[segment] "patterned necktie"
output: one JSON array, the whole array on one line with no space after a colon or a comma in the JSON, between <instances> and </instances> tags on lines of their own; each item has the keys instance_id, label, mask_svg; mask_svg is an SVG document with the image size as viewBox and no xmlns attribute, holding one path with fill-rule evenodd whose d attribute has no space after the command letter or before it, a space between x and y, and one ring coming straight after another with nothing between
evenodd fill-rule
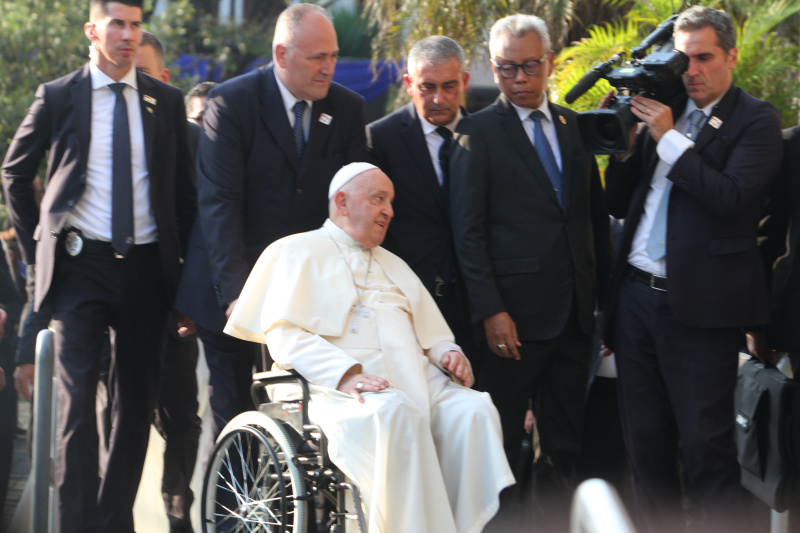
<instances>
[{"instance_id":1,"label":"patterned necktie","mask_svg":"<svg viewBox=\"0 0 800 533\"><path fill-rule=\"evenodd\" d=\"M533 121L534 127L534 146L539 156L541 162L552 184L559 203L563 206L562 187L561 173L556 161L551 147L544 133L541 122L544 115L541 111L538 110L531 112L530 117Z\"/></svg>"},{"instance_id":2,"label":"patterned necktie","mask_svg":"<svg viewBox=\"0 0 800 533\"><path fill-rule=\"evenodd\" d=\"M294 117L294 126L293 130L298 159L302 161L304 154L306 143L303 126L303 118L307 103L305 100L298 100L293 107Z\"/></svg>"},{"instance_id":3,"label":"patterned necktie","mask_svg":"<svg viewBox=\"0 0 800 533\"><path fill-rule=\"evenodd\" d=\"M112 245L114 250L121 255L127 254L133 246L134 240L134 229L131 154L130 136L127 107L123 90L126 84L122 83L114 83L109 86L116 95L113 117L112 152Z\"/></svg>"},{"instance_id":4,"label":"patterned necktie","mask_svg":"<svg viewBox=\"0 0 800 533\"><path fill-rule=\"evenodd\" d=\"M645 250L652 261L657 261L665 257L666 251L667 218L669 199L673 185L672 181L668 180L661 198L657 207L652 228L646 244ZM686 137L694 141L701 128L706 117L704 113L699 109L695 109L690 116L687 122L688 126L685 133Z\"/></svg>"}]
</instances>

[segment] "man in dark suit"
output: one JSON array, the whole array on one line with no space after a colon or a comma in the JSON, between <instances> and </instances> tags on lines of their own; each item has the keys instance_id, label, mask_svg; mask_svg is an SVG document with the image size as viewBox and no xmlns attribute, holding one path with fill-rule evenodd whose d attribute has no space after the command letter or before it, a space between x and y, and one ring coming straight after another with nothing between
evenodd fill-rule
<instances>
[{"instance_id":1,"label":"man in dark suit","mask_svg":"<svg viewBox=\"0 0 800 533\"><path fill-rule=\"evenodd\" d=\"M201 421L198 415L198 386L196 376L198 353L197 337L193 332L194 326L172 310L168 318L168 332L162 359L162 372L158 406L155 412L154 424L165 441L163 459L162 492L171 533L189 533L193 531L190 518L190 511L194 497L190 485L195 466L201 429ZM136 69L166 83L170 82L170 71L166 66L163 46L158 38L150 32L144 31L135 62ZM187 132L191 155L196 153L201 127L189 121ZM192 157L192 165L196 159Z\"/></svg>"},{"instance_id":2,"label":"man in dark suit","mask_svg":"<svg viewBox=\"0 0 800 533\"><path fill-rule=\"evenodd\" d=\"M61 533L84 531L133 532L132 508L144 462L152 413L157 399L160 366L159 359L166 332L167 314L177 285L182 244L186 242L195 212L193 173L186 136L186 118L180 91L139 73L132 67L141 35L142 2L93 0L84 32L94 45L93 59L81 69L38 88L36 99L16 134L4 161L2 179L10 214L22 246L23 257L36 274L35 305L53 304L58 400L56 482L60 497L59 518ZM95 395L107 328L111 332L112 356L110 383L114 399L110 447L102 481L98 475L98 436L95 409ZM48 153L47 187L39 211L33 185L40 161Z\"/></svg>"},{"instance_id":3,"label":"man in dark suit","mask_svg":"<svg viewBox=\"0 0 800 533\"><path fill-rule=\"evenodd\" d=\"M732 72L737 62L736 29L723 11L697 6L683 12L674 25L675 48L688 56L689 64L682 77L690 101L674 115L668 105L640 96L632 100L632 112L644 125L628 155L611 157L606 177L608 203L612 216L626 219L607 317L606 343L616 354L623 428L633 476L636 505L642 531L681 531L685 524L682 503L689 501L691 520L707 531L746 531L733 431L733 403L739 350L744 344L742 328L766 323L769 319L769 300L756 238L757 224L769 186L781 162L780 115L774 107L749 95L732 84Z\"/></svg>"},{"instance_id":4,"label":"man in dark suit","mask_svg":"<svg viewBox=\"0 0 800 533\"><path fill-rule=\"evenodd\" d=\"M544 463L549 464L560 495L560 503L567 503L580 449L582 420L591 354L595 306L610 271L610 242L606 209L595 159L583 149L577 127L577 114L548 102L544 89L554 58L546 25L537 16L515 15L500 20L491 28L490 45L492 69L502 94L493 105L462 120L459 126L460 137L451 159L453 230L461 268L467 285L473 321L482 322L485 335L484 389L490 393L501 415L506 452L512 466L517 467L528 400L533 397Z\"/></svg>"},{"instance_id":5,"label":"man in dark suit","mask_svg":"<svg viewBox=\"0 0 800 533\"><path fill-rule=\"evenodd\" d=\"M327 217L327 189L332 175L346 163L366 160L364 99L332 81L338 52L337 36L327 13L317 5L295 3L279 16L273 40L274 66L238 77L220 85L209 93L198 154L198 224L194 227L176 307L196 323L210 370L211 400L216 435L232 417L253 407L249 393L255 345L223 334L222 330L253 265L265 247L280 237L318 228Z\"/></svg>"},{"instance_id":6,"label":"man in dark suit","mask_svg":"<svg viewBox=\"0 0 800 533\"><path fill-rule=\"evenodd\" d=\"M459 344L470 359L477 380L480 364L469 315L466 289L459 273L452 236L449 211L449 177L447 163L456 127L465 112L461 108L470 73L465 72L465 54L457 42L445 36L430 36L416 43L409 51L408 72L404 77L406 89L413 102L387 116L367 126L367 141L372 161L391 177L397 193L393 205L395 215L384 242L385 247L406 261L433 296Z\"/></svg>"}]
</instances>

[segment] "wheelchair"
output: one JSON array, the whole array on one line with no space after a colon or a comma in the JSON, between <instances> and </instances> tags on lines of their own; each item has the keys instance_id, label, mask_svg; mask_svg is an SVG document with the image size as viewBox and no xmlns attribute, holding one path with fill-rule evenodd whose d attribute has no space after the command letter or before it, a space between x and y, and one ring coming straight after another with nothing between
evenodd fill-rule
<instances>
[{"instance_id":1,"label":"wheelchair","mask_svg":"<svg viewBox=\"0 0 800 533\"><path fill-rule=\"evenodd\" d=\"M315 530L317 506L327 513L322 522L329 533L367 533L358 490L330 460L327 453L327 441L320 427L308 421L309 387L305 379L294 371L271 371L254 374L250 392L257 410L242 413L227 424L218 438L204 478L201 503L201 527L205 533L241 532L302 533ZM270 402L267 392L268 386L293 384L300 386L302 397L296 401Z\"/></svg>"}]
</instances>

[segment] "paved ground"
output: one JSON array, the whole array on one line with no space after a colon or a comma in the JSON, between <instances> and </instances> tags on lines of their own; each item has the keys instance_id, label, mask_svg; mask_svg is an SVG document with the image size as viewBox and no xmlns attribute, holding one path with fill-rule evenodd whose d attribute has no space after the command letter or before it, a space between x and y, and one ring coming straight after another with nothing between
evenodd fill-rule
<instances>
[{"instance_id":1,"label":"paved ground","mask_svg":"<svg viewBox=\"0 0 800 533\"><path fill-rule=\"evenodd\" d=\"M4 511L2 523L0 526L0 533L5 533L8 529L26 483L30 469L27 434L15 439L15 448L7 497L4 503ZM18 407L18 417L20 426L24 427L28 427L31 415L31 403L20 396Z\"/></svg>"}]
</instances>

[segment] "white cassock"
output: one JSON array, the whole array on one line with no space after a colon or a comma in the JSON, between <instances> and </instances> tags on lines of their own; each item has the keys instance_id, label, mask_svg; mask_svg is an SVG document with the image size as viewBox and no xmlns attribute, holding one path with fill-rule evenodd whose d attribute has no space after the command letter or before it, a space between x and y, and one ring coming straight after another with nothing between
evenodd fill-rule
<instances>
[{"instance_id":1,"label":"white cassock","mask_svg":"<svg viewBox=\"0 0 800 533\"><path fill-rule=\"evenodd\" d=\"M321 426L330 442L329 453L334 463L360 487L370 533L479 533L499 508L499 491L515 482L503 449L499 416L489 396L456 384L444 373L439 361L446 351L460 350L435 303L414 273L402 260L382 248L366 249L328 219L321 229L277 240L264 252L251 273L224 332L244 339L268 344L271 355L283 369L294 368L311 383L310 419ZM344 373L358 363L364 372L386 378L392 387L379 393L364 393L365 404L335 389ZM366 313L356 313L359 297Z\"/></svg>"}]
</instances>

